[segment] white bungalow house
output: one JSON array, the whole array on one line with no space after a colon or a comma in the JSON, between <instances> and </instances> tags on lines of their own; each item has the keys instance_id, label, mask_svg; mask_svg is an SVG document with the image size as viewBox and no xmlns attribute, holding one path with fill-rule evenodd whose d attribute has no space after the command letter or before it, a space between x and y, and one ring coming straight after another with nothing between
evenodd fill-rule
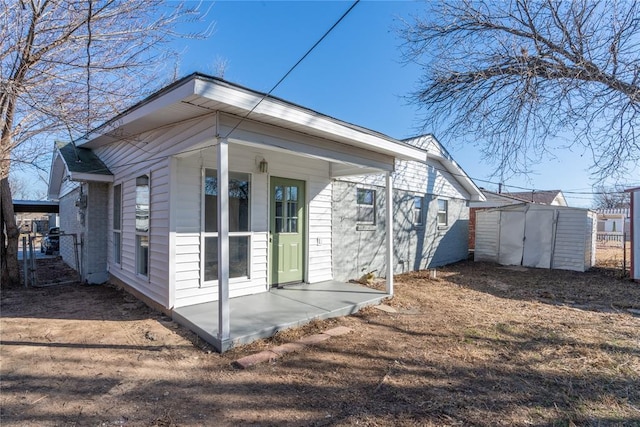
<instances>
[{"instance_id":1,"label":"white bungalow house","mask_svg":"<svg viewBox=\"0 0 640 427\"><path fill-rule=\"evenodd\" d=\"M114 282L187 325L223 351L250 338L233 329L235 324L264 322L247 313L265 305L264 315L287 310L268 299L233 304L250 296L272 297L283 284L334 284L358 277L369 270L386 279L385 297L393 294L393 273L456 261L467 256L466 238L469 200L482 200L482 194L433 137L427 136L404 142L217 78L196 73L181 79L140 102L72 144L58 145L51 169L49 198L60 201L60 229L80 236L83 279L91 283ZM252 337L265 336L293 322L283 322ZM192 307L200 307L202 322L193 319ZM336 297L347 294L325 292Z\"/></svg>"}]
</instances>

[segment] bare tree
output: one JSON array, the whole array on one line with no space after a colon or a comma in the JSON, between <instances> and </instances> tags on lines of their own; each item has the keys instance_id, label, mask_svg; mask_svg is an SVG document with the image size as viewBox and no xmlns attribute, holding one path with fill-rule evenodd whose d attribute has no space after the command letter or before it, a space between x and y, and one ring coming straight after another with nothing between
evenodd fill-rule
<instances>
[{"instance_id":1,"label":"bare tree","mask_svg":"<svg viewBox=\"0 0 640 427\"><path fill-rule=\"evenodd\" d=\"M544 0L442 0L439 4L429 3L428 13L409 22L401 29L407 61L413 61L423 66L423 77L412 99L425 110L427 120L443 126L449 138L477 144L486 158L496 162L499 170L515 173L528 172L531 166L557 149L571 149L592 157L592 176L597 179L608 177L620 178L637 168L640 155L640 3L633 0L570 0L566 1Z\"/></svg>"},{"instance_id":2,"label":"bare tree","mask_svg":"<svg viewBox=\"0 0 640 427\"><path fill-rule=\"evenodd\" d=\"M73 140L85 134L97 124L118 113L123 106L146 95L166 81L177 56L169 44L178 37L207 37L211 28L201 28L205 14L198 7L175 3L165 6L161 0L0 0L0 156L1 222L4 232L0 233L2 271L1 284L18 282L17 246L18 232L14 218L11 192L8 179L10 168L28 165L47 170L53 138ZM191 34L178 33L178 26L197 22L198 30Z\"/></svg>"},{"instance_id":3,"label":"bare tree","mask_svg":"<svg viewBox=\"0 0 640 427\"><path fill-rule=\"evenodd\" d=\"M620 187L608 188L601 186L594 195L594 209L622 209L630 207L630 193L624 191L624 189Z\"/></svg>"}]
</instances>

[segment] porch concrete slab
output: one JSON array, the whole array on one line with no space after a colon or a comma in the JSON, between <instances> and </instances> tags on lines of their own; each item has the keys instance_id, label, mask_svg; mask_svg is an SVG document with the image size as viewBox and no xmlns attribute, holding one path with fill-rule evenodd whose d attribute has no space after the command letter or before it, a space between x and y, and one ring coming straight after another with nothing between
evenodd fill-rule
<instances>
[{"instance_id":1,"label":"porch concrete slab","mask_svg":"<svg viewBox=\"0 0 640 427\"><path fill-rule=\"evenodd\" d=\"M293 285L267 292L230 299L230 339L221 341L218 336L218 302L212 302L177 308L173 310L173 317L175 321L190 329L221 352L225 351L235 346L271 336L281 330L302 325L316 319L323 319L353 314L363 307L377 304L388 296L383 291L379 291L355 284L333 281L314 284Z\"/></svg>"}]
</instances>

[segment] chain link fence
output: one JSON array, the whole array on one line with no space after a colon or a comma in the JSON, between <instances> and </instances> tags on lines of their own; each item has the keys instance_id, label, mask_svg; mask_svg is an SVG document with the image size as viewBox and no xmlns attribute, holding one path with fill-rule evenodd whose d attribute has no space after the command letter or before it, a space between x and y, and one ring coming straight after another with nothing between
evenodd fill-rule
<instances>
[{"instance_id":1,"label":"chain link fence","mask_svg":"<svg viewBox=\"0 0 640 427\"><path fill-rule=\"evenodd\" d=\"M596 246L596 267L612 269L619 271L620 277L627 277L629 274L629 269L631 253L631 245L629 233L622 232L612 233L598 232Z\"/></svg>"},{"instance_id":2,"label":"chain link fence","mask_svg":"<svg viewBox=\"0 0 640 427\"><path fill-rule=\"evenodd\" d=\"M41 237L31 236L22 236L19 254L22 280L25 287L44 287L81 282L81 264L79 256L80 250L76 235L61 233L59 237L59 245L57 250L45 251Z\"/></svg>"}]
</instances>

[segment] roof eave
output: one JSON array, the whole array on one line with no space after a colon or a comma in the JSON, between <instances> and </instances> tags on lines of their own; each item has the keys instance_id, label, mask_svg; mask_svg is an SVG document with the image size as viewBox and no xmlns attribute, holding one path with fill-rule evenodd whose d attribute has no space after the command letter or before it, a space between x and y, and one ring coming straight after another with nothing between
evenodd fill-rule
<instances>
[{"instance_id":1,"label":"roof eave","mask_svg":"<svg viewBox=\"0 0 640 427\"><path fill-rule=\"evenodd\" d=\"M455 161L448 157L445 157L440 155L430 154L429 157L437 160L444 165L448 172L450 172L453 176L465 189L469 193L470 201L477 201L482 202L487 200L485 196L478 186L473 181Z\"/></svg>"},{"instance_id":2,"label":"roof eave","mask_svg":"<svg viewBox=\"0 0 640 427\"><path fill-rule=\"evenodd\" d=\"M403 160L426 161L427 156L426 152L383 134L330 117L298 105L215 78L196 73L182 79L152 95L100 126L80 140L75 145L91 147L105 142L104 137L110 134L118 135L116 130L143 118L150 117L156 112L194 96L214 101L223 105L219 110L225 112L225 104L230 109L241 110L252 114L251 119L259 122L261 117L276 121L284 128L295 125L307 128L310 134L358 146Z\"/></svg>"},{"instance_id":3,"label":"roof eave","mask_svg":"<svg viewBox=\"0 0 640 427\"><path fill-rule=\"evenodd\" d=\"M70 172L68 176L71 181L86 182L112 183L115 180L113 175L100 174L96 174L77 172Z\"/></svg>"}]
</instances>

